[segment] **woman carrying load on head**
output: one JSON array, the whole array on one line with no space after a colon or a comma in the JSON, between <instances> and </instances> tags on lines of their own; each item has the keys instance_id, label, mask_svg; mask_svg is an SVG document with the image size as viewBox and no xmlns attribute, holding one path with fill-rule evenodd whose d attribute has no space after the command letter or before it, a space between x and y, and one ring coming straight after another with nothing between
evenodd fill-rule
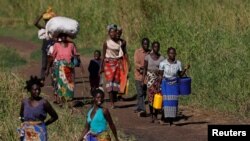
<instances>
[{"instance_id":1,"label":"woman carrying load on head","mask_svg":"<svg viewBox=\"0 0 250 141\"><path fill-rule=\"evenodd\" d=\"M123 69L122 64L122 58L124 54L124 52L122 49L123 43L117 37L117 25L116 25L113 24L108 26L108 30L109 38L104 42L103 47L103 58L102 63L101 72L104 72L106 81L106 89L109 94L109 96L111 104L111 108L114 108L114 95L115 95L119 92L120 88L120 71Z\"/></svg>"},{"instance_id":2,"label":"woman carrying load on head","mask_svg":"<svg viewBox=\"0 0 250 141\"><path fill-rule=\"evenodd\" d=\"M160 49L160 43L156 41L152 43L152 50L149 54L145 56L144 68L142 81L143 85L142 83L143 86L146 78L146 80L148 96L149 107L152 120L151 121L153 124L157 117L159 110L154 109L153 106L154 96L155 94L160 92L159 83L160 85L159 68L160 62L164 60L164 57L159 53Z\"/></svg>"},{"instance_id":3,"label":"woman carrying load on head","mask_svg":"<svg viewBox=\"0 0 250 141\"><path fill-rule=\"evenodd\" d=\"M159 67L161 79L162 79L162 83L161 85L163 97L163 103L164 117L169 121L170 125L170 127L173 123L174 118L177 116L178 106L178 89L175 93L174 89L172 92L167 85L171 85L172 88L175 84L177 86L178 81L178 77L182 77L185 73L188 68L189 70L190 65L187 65L183 71L182 69L181 62L175 58L176 56L176 49L172 47L169 47L167 51L168 58L161 62Z\"/></svg>"},{"instance_id":4,"label":"woman carrying load on head","mask_svg":"<svg viewBox=\"0 0 250 141\"><path fill-rule=\"evenodd\" d=\"M73 42L71 42L67 34L61 33L58 35L58 39L56 43L54 44L53 49L52 55L51 55L55 61L54 62L54 74L56 78L56 82L57 88L56 93L59 97L59 103L67 101L72 100L74 95L74 65L72 61L72 59L77 53L75 45Z\"/></svg>"}]
</instances>

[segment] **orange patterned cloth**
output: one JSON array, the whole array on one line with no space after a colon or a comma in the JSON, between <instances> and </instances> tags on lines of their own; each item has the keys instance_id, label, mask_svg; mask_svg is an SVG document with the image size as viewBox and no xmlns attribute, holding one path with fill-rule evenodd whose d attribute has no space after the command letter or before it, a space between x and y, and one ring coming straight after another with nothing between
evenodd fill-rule
<instances>
[{"instance_id":1,"label":"orange patterned cloth","mask_svg":"<svg viewBox=\"0 0 250 141\"><path fill-rule=\"evenodd\" d=\"M106 82L106 86L107 92L112 92L110 91L119 92L120 88L120 72L122 68L122 66L121 59L105 59L104 69Z\"/></svg>"}]
</instances>

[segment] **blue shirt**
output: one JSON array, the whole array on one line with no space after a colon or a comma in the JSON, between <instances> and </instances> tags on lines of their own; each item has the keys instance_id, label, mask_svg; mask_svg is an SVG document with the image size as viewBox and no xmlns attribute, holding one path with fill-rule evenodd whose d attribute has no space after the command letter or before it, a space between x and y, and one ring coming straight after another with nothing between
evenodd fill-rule
<instances>
[{"instance_id":1,"label":"blue shirt","mask_svg":"<svg viewBox=\"0 0 250 141\"><path fill-rule=\"evenodd\" d=\"M90 131L94 133L100 133L107 130L107 122L104 115L103 110L102 108L98 108L94 116L93 115L93 119L91 119L91 114L93 110L93 108L88 112L87 119L88 124L89 122L90 127Z\"/></svg>"}]
</instances>

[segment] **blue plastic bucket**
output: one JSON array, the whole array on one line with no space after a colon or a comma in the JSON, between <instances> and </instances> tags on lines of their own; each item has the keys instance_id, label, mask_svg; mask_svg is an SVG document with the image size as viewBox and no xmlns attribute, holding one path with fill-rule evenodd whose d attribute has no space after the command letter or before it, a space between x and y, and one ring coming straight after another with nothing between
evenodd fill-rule
<instances>
[{"instance_id":1,"label":"blue plastic bucket","mask_svg":"<svg viewBox=\"0 0 250 141\"><path fill-rule=\"evenodd\" d=\"M173 80L170 80L164 79L162 83L162 91L163 95L179 95L179 86L178 81L177 79Z\"/></svg>"},{"instance_id":2,"label":"blue plastic bucket","mask_svg":"<svg viewBox=\"0 0 250 141\"><path fill-rule=\"evenodd\" d=\"M191 94L191 78L189 77L183 77L179 79L180 94L181 95L187 95Z\"/></svg>"}]
</instances>

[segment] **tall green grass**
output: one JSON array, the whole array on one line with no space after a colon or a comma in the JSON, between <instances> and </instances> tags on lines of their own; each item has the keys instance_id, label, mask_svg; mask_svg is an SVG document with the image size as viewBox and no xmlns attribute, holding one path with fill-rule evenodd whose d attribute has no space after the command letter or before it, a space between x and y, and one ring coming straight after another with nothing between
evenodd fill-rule
<instances>
[{"instance_id":1,"label":"tall green grass","mask_svg":"<svg viewBox=\"0 0 250 141\"><path fill-rule=\"evenodd\" d=\"M80 48L96 48L101 49L102 44L107 36L106 26L110 23L116 23L122 26L124 30L124 38L127 40L129 53L132 61L134 50L139 47L141 38L145 37L149 37L151 41L156 40L160 41L162 54L166 56L166 51L169 46L177 47L178 57L184 64L191 63L191 68L188 73L192 78L192 95L188 98L184 98L180 103L187 104L192 104L198 107L208 108L218 110L243 117L250 117L250 96L249 71L250 53L249 44L250 31L249 27L250 19L250 1L244 0L167 0L163 1L157 0L140 0L136 1L128 0L113 0L105 1L99 0L91 1L71 0L73 1L59 0L55 0L52 2L47 0L41 1L34 1L30 0L22 1L14 1L0 0L2 7L9 7L0 11L0 15L3 23L5 18L7 23L12 19L12 24L2 24L2 27L21 27L30 27L35 17L50 5L53 7L57 14L74 18L79 20L81 29L76 42ZM135 93L132 82L130 93ZM15 21L19 18L19 22Z\"/></svg>"},{"instance_id":2,"label":"tall green grass","mask_svg":"<svg viewBox=\"0 0 250 141\"><path fill-rule=\"evenodd\" d=\"M20 56L14 49L9 48L2 45L0 45L0 70L5 70L18 67L19 66L26 64L26 60L21 57Z\"/></svg>"},{"instance_id":3,"label":"tall green grass","mask_svg":"<svg viewBox=\"0 0 250 141\"><path fill-rule=\"evenodd\" d=\"M18 120L21 100L30 96L23 88L25 83L24 84L24 80L17 75L12 73L0 71L0 96L1 94L0 101L0 141L14 141L18 140L17 128L19 127L21 123L19 119ZM71 115L72 110L65 108L60 108L54 105L52 105L55 109L59 116L59 120L52 124L48 126L48 131L49 139L53 141L73 141L77 140L81 134L82 130L84 129L84 125L86 120L86 108L81 109L82 115L75 111ZM128 140L133 141L136 139L132 136L127 136L122 132L118 131L119 138L122 140ZM42 93L42 96L46 98L46 95Z\"/></svg>"}]
</instances>

